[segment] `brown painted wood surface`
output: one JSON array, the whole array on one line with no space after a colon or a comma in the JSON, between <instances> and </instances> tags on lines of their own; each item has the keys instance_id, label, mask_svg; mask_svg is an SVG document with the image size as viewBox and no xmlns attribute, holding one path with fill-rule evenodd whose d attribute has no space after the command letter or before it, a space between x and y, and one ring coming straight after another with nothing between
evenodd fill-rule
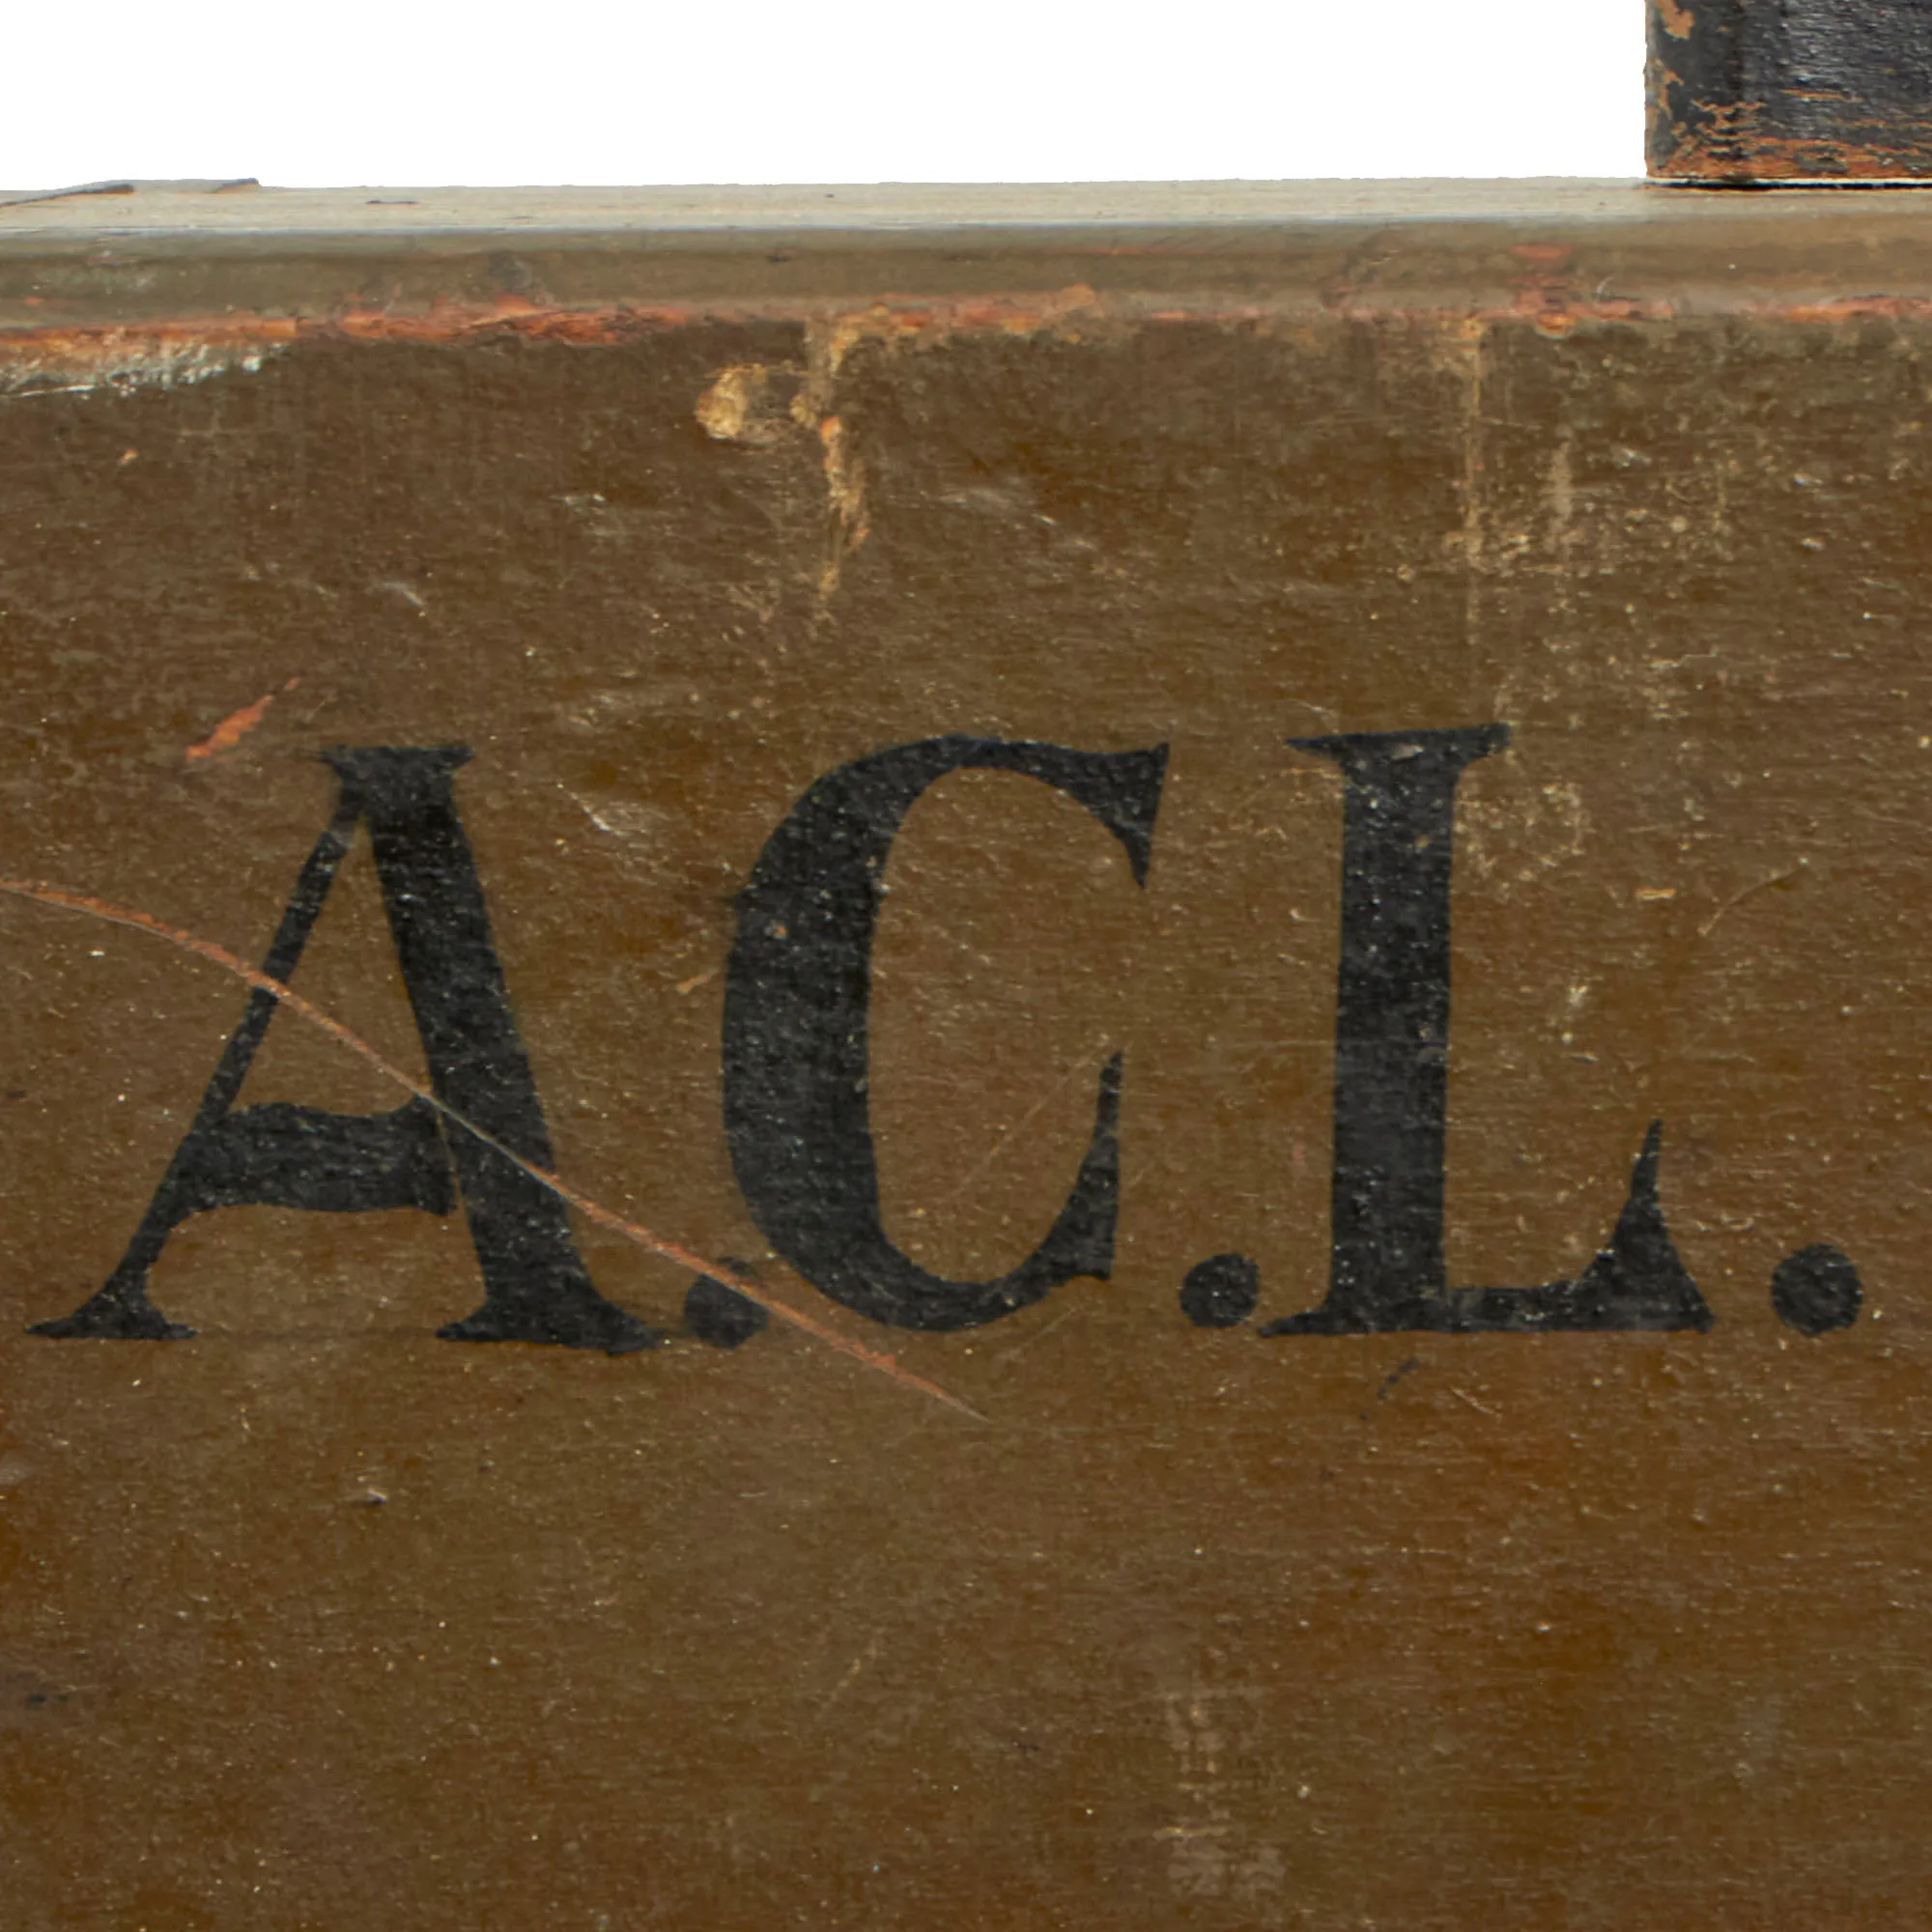
<instances>
[{"instance_id":1,"label":"brown painted wood surface","mask_svg":"<svg viewBox=\"0 0 1932 1932\"><path fill-rule=\"evenodd\" d=\"M0 207L0 868L260 959L333 796L326 746L469 744L456 791L563 1179L590 1273L673 1343L633 1355L436 1340L480 1294L463 1217L224 1208L176 1232L152 1285L191 1342L57 1342L24 1333L99 1287L142 1216L248 991L166 937L14 894L0 900L0 1924L14 1928L1237 1927L1912 1929L1927 1922L1932 1695L1929 846L1932 836L1932 209L1912 194L1706 196L1616 185L531 195L143 193ZM867 753L950 732L1170 756L1147 880L1077 804L1009 772L942 779L894 846L872 973L871 1101L888 1229L932 1270L996 1275L1037 1242L1074 1178L1106 1058L1124 1061L1116 1264L981 1328L932 1334L871 1324L781 1264L734 1184L721 1116L719 1036L735 904L768 838L815 778ZM1514 734L1457 793L1447 1174L1450 1278L1536 1284L1581 1270L1607 1236L1651 1120L1668 1228L1715 1320L1707 1333L1261 1335L1326 1287L1343 785L1290 737L1496 723ZM362 840L327 904L294 987L419 1084L424 1066ZM299 1013L275 1017L244 1097L377 1112L405 1092ZM729 1352L679 1333L690 1271L639 1242L636 1228L719 1261L830 1333L774 1323ZM1857 1264L1861 1319L1812 1339L1773 1313L1773 1268L1820 1241ZM1259 1264L1254 1320L1199 1328L1176 1299L1190 1266L1226 1250Z\"/></svg>"}]
</instances>

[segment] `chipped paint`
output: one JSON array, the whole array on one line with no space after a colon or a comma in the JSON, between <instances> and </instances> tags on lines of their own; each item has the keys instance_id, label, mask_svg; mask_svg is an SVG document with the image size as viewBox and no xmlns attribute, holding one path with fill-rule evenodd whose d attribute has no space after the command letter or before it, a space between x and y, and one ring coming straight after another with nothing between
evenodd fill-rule
<instances>
[{"instance_id":1,"label":"chipped paint","mask_svg":"<svg viewBox=\"0 0 1932 1932\"><path fill-rule=\"evenodd\" d=\"M195 384L237 370L251 374L297 337L293 323L260 322L242 326L178 324L153 327L60 328L0 331L0 397L171 388Z\"/></svg>"},{"instance_id":2,"label":"chipped paint","mask_svg":"<svg viewBox=\"0 0 1932 1932\"><path fill-rule=\"evenodd\" d=\"M233 749L264 721L277 696L298 688L302 680L298 675L290 677L278 691L271 691L225 717L207 737L188 747L185 755L189 762L204 761Z\"/></svg>"},{"instance_id":3,"label":"chipped paint","mask_svg":"<svg viewBox=\"0 0 1932 1932\"><path fill-rule=\"evenodd\" d=\"M1521 267L1502 299L1398 300L1370 289L1332 286L1321 294L1289 290L1266 304L1204 298L1192 303L1106 295L1079 286L1050 298L1002 296L953 302L895 297L855 308L822 300L540 307L526 301L438 305L423 311L347 309L325 317L190 317L144 327L54 325L0 328L0 397L105 392L192 384L233 372L252 373L295 348L332 342L450 344L504 337L614 348L695 323L796 322L807 329L807 364L739 365L718 372L694 410L698 423L715 440L779 440L783 414L817 433L830 452L841 435L824 430L844 360L862 343L913 352L930 349L960 333L1048 334L1071 341L1150 325L1209 323L1232 328L1298 325L1313 311L1363 323L1435 323L1452 327L1522 322L1554 338L1586 324L1657 324L1712 307L1678 295L1618 296L1601 282L1586 290L1558 250L1513 249ZM1932 298L1888 296L1814 298L1796 296L1725 301L1721 310L1765 320L1835 321L1853 315L1915 316L1932 312ZM829 455L828 480L855 533L860 527L847 451Z\"/></svg>"},{"instance_id":4,"label":"chipped paint","mask_svg":"<svg viewBox=\"0 0 1932 1932\"><path fill-rule=\"evenodd\" d=\"M696 418L708 435L717 440L742 440L752 410L753 395L763 386L765 372L761 365L733 365L722 371L700 396L695 410Z\"/></svg>"},{"instance_id":5,"label":"chipped paint","mask_svg":"<svg viewBox=\"0 0 1932 1932\"><path fill-rule=\"evenodd\" d=\"M1932 174L1932 24L1921 7L1875 7L1866 0L1786 0L1776 7L1750 0L1701 0L1694 11L1678 0L1651 0L1648 16L1646 149L1649 172L1659 178L1711 182L1912 180Z\"/></svg>"},{"instance_id":6,"label":"chipped paint","mask_svg":"<svg viewBox=\"0 0 1932 1932\"><path fill-rule=\"evenodd\" d=\"M225 1923L240 1848L283 1920L457 1932L487 1894L503 1923L618 1924L641 1891L668 1923L912 1918L945 1896L972 1922L1548 1926L1579 1898L1607 1932L1734 1922L1781 1898L1801 1921L1911 1932L1924 1714L1868 1719L1913 1670L1915 1366L1922 840L1932 764L1918 510L1932 451L1932 239L1908 196L1693 196L1617 187L1613 219L1552 192L1520 214L1172 236L1165 253L1047 239L948 260L900 235L794 264L747 242L530 249L527 301L335 318L333 290L399 288L390 241L181 270L198 304L312 301L258 378L1 409L20 864L261 952L325 807L324 745L470 746L457 790L548 1130L538 1173L600 1287L685 1341L631 1361L432 1342L475 1286L454 1220L236 1206L182 1230L161 1293L205 1338L190 1348L13 1340L4 1452L33 1465L5 1507L18 1555L0 1658L104 1694L21 1759L60 1792L29 1852L25 1911L74 1890L114 1924ZM701 1311L772 1293L861 1344L882 1333L776 1260L733 1168L721 1043L748 877L824 778L936 733L1172 751L1145 888L1088 807L1009 771L948 781L880 867L864 1068L882 1227L921 1266L1003 1267L1040 1235L1084 1154L1096 1063L1124 1052L1118 1268L976 1330L885 1338L981 1426L781 1319L739 1349ZM1671 1227L1719 1319L1697 1336L1260 1338L1331 1283L1340 965L1350 921L1346 781L1283 740L1488 722L1515 735L1466 775L1438 860L1455 914L1445 1129L1445 1281L1544 1282L1589 1266L1647 1119L1666 1117ZM9 1104L16 1327L99 1282L190 1125L222 1035L265 987L69 895L3 907L16 994ZM358 834L299 990L432 1090L370 841ZM283 1012L247 1104L376 1111L423 1103L330 1032ZM1775 1269L1827 1236L1856 1257L1872 1300L1856 1329L1780 1344ZM1202 1325L1186 1275L1238 1250L1254 1275L1249 1323ZM123 319L116 278L79 266L18 322ZM476 290L501 230L418 250L410 286ZM696 298L675 338L615 298L639 286ZM926 300L941 273L1064 293ZM1660 1790L1698 1856L1651 1858ZM691 1738L642 1797L639 1749ZM1778 1758L1759 1745L1799 1658Z\"/></svg>"}]
</instances>

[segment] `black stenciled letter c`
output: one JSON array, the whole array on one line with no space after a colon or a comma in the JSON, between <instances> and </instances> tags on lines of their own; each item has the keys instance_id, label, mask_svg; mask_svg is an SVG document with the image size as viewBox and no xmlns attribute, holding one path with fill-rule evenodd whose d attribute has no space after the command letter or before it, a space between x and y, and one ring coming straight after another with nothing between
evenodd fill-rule
<instances>
[{"instance_id":1,"label":"black stenciled letter c","mask_svg":"<svg viewBox=\"0 0 1932 1932\"><path fill-rule=\"evenodd\" d=\"M724 1023L724 1116L736 1176L753 1214L777 1252L824 1293L879 1321L919 1330L977 1327L1033 1302L1076 1274L1105 1279L1111 1269L1118 1199L1119 1055L1101 1072L1093 1136L1072 1190L1041 1245L1006 1275L983 1282L952 1281L922 1268L894 1244L884 1229L867 1094L870 961L886 860L909 808L940 777L966 768L1014 771L1058 788L1084 806L1124 847L1137 884L1145 882L1166 763L1166 747L1100 753L1042 743L950 735L888 749L849 762L814 781L766 844L738 901L738 930L728 968Z\"/></svg>"}]
</instances>

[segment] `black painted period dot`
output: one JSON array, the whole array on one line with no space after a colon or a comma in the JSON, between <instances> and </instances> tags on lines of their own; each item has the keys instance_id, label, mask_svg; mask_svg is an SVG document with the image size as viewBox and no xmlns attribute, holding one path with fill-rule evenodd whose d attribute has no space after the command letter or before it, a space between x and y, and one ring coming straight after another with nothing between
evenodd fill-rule
<instances>
[{"instance_id":1,"label":"black painted period dot","mask_svg":"<svg viewBox=\"0 0 1932 1932\"><path fill-rule=\"evenodd\" d=\"M1205 1327L1227 1327L1239 1324L1253 1312L1259 1298L1260 1275L1256 1264L1239 1253L1224 1253L1206 1259L1189 1269L1179 1293L1181 1310L1193 1323Z\"/></svg>"},{"instance_id":2,"label":"black painted period dot","mask_svg":"<svg viewBox=\"0 0 1932 1932\"><path fill-rule=\"evenodd\" d=\"M1860 1311L1863 1293L1858 1271L1848 1257L1832 1244L1815 1244L1799 1250L1778 1264L1771 1279L1771 1295L1775 1311L1785 1323L1811 1337L1853 1324Z\"/></svg>"},{"instance_id":3,"label":"black painted period dot","mask_svg":"<svg viewBox=\"0 0 1932 1932\"><path fill-rule=\"evenodd\" d=\"M768 1311L743 1293L716 1277L698 1276L688 1291L684 1306L685 1328L697 1339L717 1348L735 1349L768 1326Z\"/></svg>"}]
</instances>

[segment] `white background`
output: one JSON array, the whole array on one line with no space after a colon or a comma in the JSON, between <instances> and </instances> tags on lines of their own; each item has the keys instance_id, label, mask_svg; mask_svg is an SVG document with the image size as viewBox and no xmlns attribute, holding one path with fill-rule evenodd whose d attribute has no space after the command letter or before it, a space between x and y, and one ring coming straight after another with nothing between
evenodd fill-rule
<instances>
[{"instance_id":1,"label":"white background","mask_svg":"<svg viewBox=\"0 0 1932 1932\"><path fill-rule=\"evenodd\" d=\"M449 4L449 0L308 0L302 5L188 8L91 0L14 28L0 132L0 188L34 189L114 178L251 177L284 185L1194 179L1428 175L1633 175L1641 172L1642 0L1548 0L1499 11L1463 0L850 0L818 6L753 0Z\"/></svg>"}]
</instances>

